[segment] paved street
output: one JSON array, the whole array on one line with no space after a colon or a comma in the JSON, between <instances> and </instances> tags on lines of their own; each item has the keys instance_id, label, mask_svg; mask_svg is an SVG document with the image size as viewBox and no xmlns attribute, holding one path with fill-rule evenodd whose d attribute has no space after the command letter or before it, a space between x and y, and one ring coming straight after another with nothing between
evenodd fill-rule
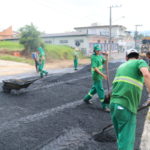
<instances>
[{"instance_id":1,"label":"paved street","mask_svg":"<svg viewBox=\"0 0 150 150\"><path fill-rule=\"evenodd\" d=\"M112 141L116 138L115 137L113 129L105 133L101 138L105 138L105 142L99 142L95 141L92 135L99 132L106 126L111 123L110 117L109 113L103 112L100 107L97 96L93 97L93 105L87 105L82 102L83 97L88 91L92 83L91 79L90 66L88 65L75 72L70 69L63 73L64 70L58 70L58 73L50 74L46 77L36 81L27 88L19 91L12 90L10 94L3 93L1 88L0 95L0 142L0 150L116 150L116 143ZM147 109L146 109L138 113L137 120L137 128L135 148L136 150L140 150L141 139L147 144L146 140L143 140L142 137L146 115L147 115ZM113 80L116 69L122 62L122 60L114 60L109 63L110 73L109 71L111 81ZM142 101L144 101L146 96L146 92L144 90L142 98ZM104 80L104 89L107 94L107 85ZM24 77L31 79L32 77L27 74ZM141 150L149 150L149 148L145 149L145 145Z\"/></svg>"},{"instance_id":2,"label":"paved street","mask_svg":"<svg viewBox=\"0 0 150 150\"><path fill-rule=\"evenodd\" d=\"M0 149L7 150L75 150L116 150L116 146L115 142L97 142L92 138L92 134L100 131L104 127L111 123L110 117L109 113L103 112L100 108L97 97L93 98L94 105L90 106L86 105L82 101L83 96L87 93L91 85L90 67L88 65L82 69L76 72L72 73L67 73L62 75L58 75L58 74L41 79L37 81L26 89L23 89L17 92L12 90L11 94L6 94L2 92L0 94L1 99L0 104L0 109L1 113L0 122L1 122L0 127ZM139 148L141 139L144 122L147 111L145 110L140 112L138 116L138 121L136 143L136 149ZM117 62L115 63L110 63L110 78L112 82L116 68L120 64L121 63ZM115 137L113 130L108 133L113 140ZM106 84L104 81L104 88L107 89Z\"/></svg>"}]
</instances>

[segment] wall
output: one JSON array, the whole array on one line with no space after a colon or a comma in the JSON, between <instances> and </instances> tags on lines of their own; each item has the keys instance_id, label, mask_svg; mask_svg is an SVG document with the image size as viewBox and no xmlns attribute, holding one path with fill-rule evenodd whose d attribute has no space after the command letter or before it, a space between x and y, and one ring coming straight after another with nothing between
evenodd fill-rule
<instances>
[{"instance_id":1,"label":"wall","mask_svg":"<svg viewBox=\"0 0 150 150\"><path fill-rule=\"evenodd\" d=\"M67 37L69 36L63 37L59 37L60 36L56 37L46 37L42 39L46 42L45 43L49 44L62 45L66 45L70 46L74 48L78 47L76 45L75 46L76 41L79 41L80 42L80 46L78 48L85 54L87 55L87 50L89 49L88 38L87 36L71 36Z\"/></svg>"}]
</instances>

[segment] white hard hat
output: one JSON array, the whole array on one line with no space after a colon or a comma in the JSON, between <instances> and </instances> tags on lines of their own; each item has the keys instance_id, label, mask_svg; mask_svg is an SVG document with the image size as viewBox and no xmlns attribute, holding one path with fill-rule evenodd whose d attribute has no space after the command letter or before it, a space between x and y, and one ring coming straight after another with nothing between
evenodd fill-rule
<instances>
[{"instance_id":1,"label":"white hard hat","mask_svg":"<svg viewBox=\"0 0 150 150\"><path fill-rule=\"evenodd\" d=\"M130 49L126 51L126 54L127 56L132 53L136 53L139 54L139 52L135 49Z\"/></svg>"}]
</instances>

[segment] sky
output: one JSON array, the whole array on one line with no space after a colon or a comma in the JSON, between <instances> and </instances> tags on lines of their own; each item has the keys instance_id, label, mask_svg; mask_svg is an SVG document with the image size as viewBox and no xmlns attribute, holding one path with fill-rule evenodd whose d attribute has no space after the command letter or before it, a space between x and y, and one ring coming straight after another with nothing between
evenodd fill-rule
<instances>
[{"instance_id":1,"label":"sky","mask_svg":"<svg viewBox=\"0 0 150 150\"><path fill-rule=\"evenodd\" d=\"M10 26L16 31L25 26L26 25L30 25L32 22L39 31L47 33L58 33L74 31L74 27L78 27L89 26L94 23L96 23L99 25L109 25L110 10L110 6L112 6L112 25L122 25L126 27L128 31L135 31L135 25L141 25L143 26L138 26L137 30L140 31L150 30L149 12L150 0L0 0L1 7L0 10L0 31Z\"/></svg>"}]
</instances>

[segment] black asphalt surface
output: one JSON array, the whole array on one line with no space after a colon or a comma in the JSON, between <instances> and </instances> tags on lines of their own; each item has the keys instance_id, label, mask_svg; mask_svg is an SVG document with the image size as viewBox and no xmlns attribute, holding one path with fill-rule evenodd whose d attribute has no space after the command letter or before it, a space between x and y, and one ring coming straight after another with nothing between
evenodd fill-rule
<instances>
[{"instance_id":1,"label":"black asphalt surface","mask_svg":"<svg viewBox=\"0 0 150 150\"><path fill-rule=\"evenodd\" d=\"M99 102L97 96L93 97L93 105L89 105L85 104L82 100L87 93L91 87L92 83L90 70L90 66L85 66L84 68L74 73L50 75L35 82L25 89L22 89L19 91L12 90L10 94L3 93L1 88L0 97L0 150L117 150L116 143L110 139L115 139L114 130L112 129L102 136L103 139L105 137L106 141L100 142L95 141L92 135L99 132L106 126L111 123L110 114L105 112L101 110ZM147 109L146 109L138 113L137 120L137 128L135 148L138 150L144 125L144 121L147 113ZM109 64L110 76L111 83L114 77L115 72L117 67L122 63L118 62ZM107 94L107 85L105 80L104 83L104 88ZM144 89L142 100L145 100L146 96L145 90Z\"/></svg>"}]
</instances>

